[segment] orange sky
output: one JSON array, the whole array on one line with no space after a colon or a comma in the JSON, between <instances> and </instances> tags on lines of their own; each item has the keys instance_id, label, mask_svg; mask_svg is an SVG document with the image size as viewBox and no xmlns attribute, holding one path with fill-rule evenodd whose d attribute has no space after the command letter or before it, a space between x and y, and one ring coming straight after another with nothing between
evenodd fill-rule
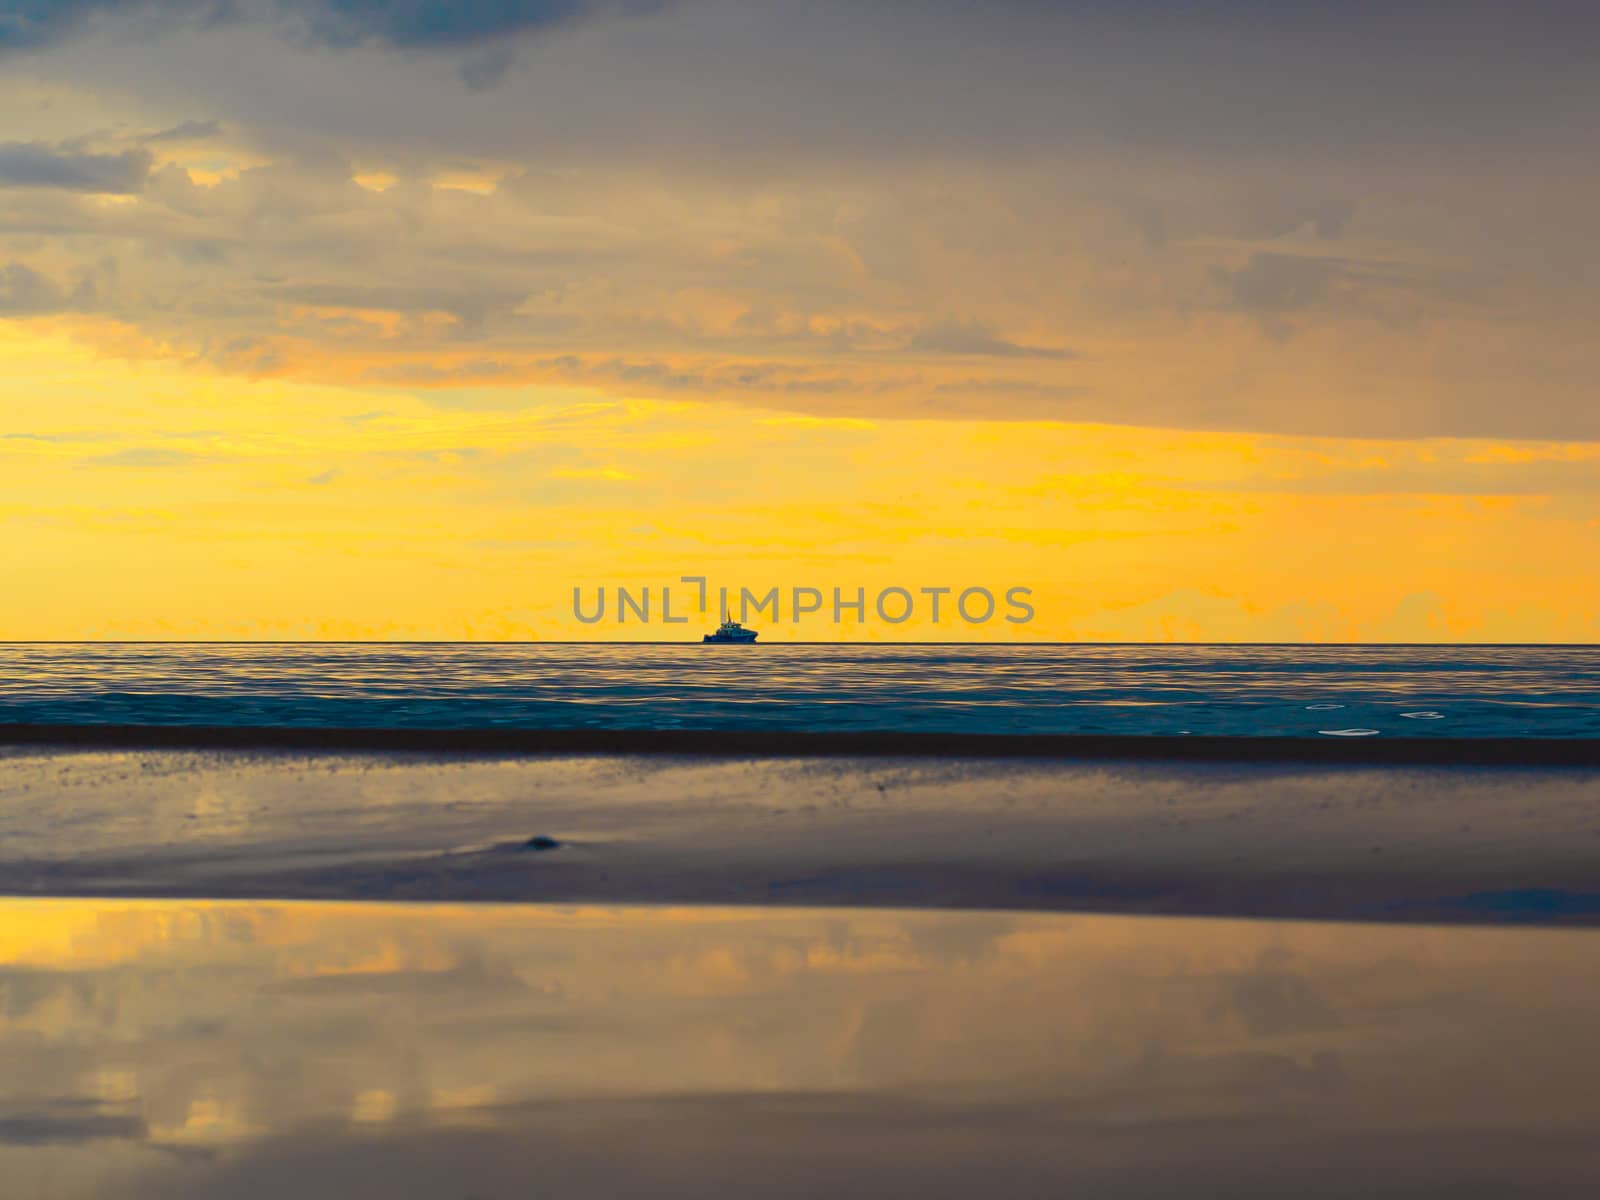
<instances>
[{"instance_id":1,"label":"orange sky","mask_svg":"<svg viewBox=\"0 0 1600 1200\"><path fill-rule=\"evenodd\" d=\"M1286 15L1206 36L1174 13L1126 26L1113 6L923 8L914 38L844 6L804 14L706 1L642 15L500 25L467 4L450 36L388 16L372 26L279 28L274 8L248 5L201 31L176 20L119 40L117 4L95 23L41 26L0 54L0 521L0 638L550 638L687 636L676 628L575 621L572 588L660 587L692 574L735 589L1032 588L1031 623L768 622L765 638L1595 641L1600 633L1600 415L1590 215L1600 192L1585 141L1600 91L1570 56L1589 23L1505 39L1492 12L1391 57L1358 12L1313 29ZM1499 37L1508 77L1464 86L1456 64ZM815 78L758 68L811 53Z\"/></svg>"}]
</instances>

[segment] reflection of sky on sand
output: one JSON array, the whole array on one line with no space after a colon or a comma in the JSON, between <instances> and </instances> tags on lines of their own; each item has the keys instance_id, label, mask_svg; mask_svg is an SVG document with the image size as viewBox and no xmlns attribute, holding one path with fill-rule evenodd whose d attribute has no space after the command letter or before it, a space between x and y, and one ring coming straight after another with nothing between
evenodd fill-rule
<instances>
[{"instance_id":1,"label":"reflection of sky on sand","mask_svg":"<svg viewBox=\"0 0 1600 1200\"><path fill-rule=\"evenodd\" d=\"M0 903L0 1169L19 1195L43 1197L269 1196L502 1197L538 1194L733 1193L894 1195L1164 1194L1198 1171L1219 1188L1337 1194L1531 1186L1578 1195L1600 1181L1600 1155L1586 1145L1600 1113L1589 998L1600 984L1600 941L1581 933L899 912L499 908L18 900Z\"/></svg>"}]
</instances>

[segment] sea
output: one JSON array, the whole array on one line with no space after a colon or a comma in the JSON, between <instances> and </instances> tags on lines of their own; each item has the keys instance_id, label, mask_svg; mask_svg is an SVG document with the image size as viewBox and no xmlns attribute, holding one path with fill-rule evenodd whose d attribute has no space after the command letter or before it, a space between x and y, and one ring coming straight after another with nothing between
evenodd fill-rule
<instances>
[{"instance_id":1,"label":"sea","mask_svg":"<svg viewBox=\"0 0 1600 1200\"><path fill-rule=\"evenodd\" d=\"M710 730L1367 738L1600 738L1600 646L782 644L743 646L592 643L185 643L0 643L0 724L134 725L357 729Z\"/></svg>"}]
</instances>

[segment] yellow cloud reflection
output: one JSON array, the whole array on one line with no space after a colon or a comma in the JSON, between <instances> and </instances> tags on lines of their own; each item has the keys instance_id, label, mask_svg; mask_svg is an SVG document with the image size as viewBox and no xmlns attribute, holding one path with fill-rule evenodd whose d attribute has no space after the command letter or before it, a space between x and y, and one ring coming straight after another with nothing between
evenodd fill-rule
<instances>
[{"instance_id":1,"label":"yellow cloud reflection","mask_svg":"<svg viewBox=\"0 0 1600 1200\"><path fill-rule=\"evenodd\" d=\"M46 1166L38 1138L79 1139L99 1196L141 1195L142 1150L213 1150L180 1162L211 1181L262 1156L280 1159L306 1137L333 1154L345 1136L395 1147L461 1130L525 1140L566 1110L583 1122L638 1121L642 1111L707 1127L703 1104L785 1105L784 1144L819 1135L800 1114L847 1116L851 1130L878 1114L960 1132L1008 1129L1036 1148L1031 1163L1064 1136L1087 1140L1069 1159L1128 1128L1158 1138L1197 1120L1215 1137L1259 1138L1262 1123L1291 1118L1335 1141L1381 1124L1390 1134L1486 1130L1499 1139L1533 1126L1548 1140L1594 1122L1586 997L1600 981L1577 933L938 912L587 908L10 900L0 904L0 973L8 989L0 1052L19 1067L0 1080L0 1107L30 1113L20 1143L0 1138L0 1166L15 1180ZM606 1150L614 1169L649 1146L627 1137ZM1510 1023L1523 1032L1510 1042L1493 1034ZM858 1142L896 1153L894 1139Z\"/></svg>"}]
</instances>

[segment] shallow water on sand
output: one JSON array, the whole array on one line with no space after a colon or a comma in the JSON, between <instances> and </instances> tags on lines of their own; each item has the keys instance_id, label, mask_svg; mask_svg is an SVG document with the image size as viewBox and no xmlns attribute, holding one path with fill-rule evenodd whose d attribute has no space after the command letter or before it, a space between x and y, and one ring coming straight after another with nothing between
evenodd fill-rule
<instances>
[{"instance_id":1,"label":"shallow water on sand","mask_svg":"<svg viewBox=\"0 0 1600 1200\"><path fill-rule=\"evenodd\" d=\"M1600 1098L1591 999L1600 985L1600 940L1583 933L935 912L12 900L0 902L0 1168L8 1193L43 1200L385 1196L386 1200L674 1195L854 1196L1457 1195L1592 1195L1600 1184Z\"/></svg>"},{"instance_id":2,"label":"shallow water on sand","mask_svg":"<svg viewBox=\"0 0 1600 1200\"><path fill-rule=\"evenodd\" d=\"M0 644L0 723L139 724L309 727L703 729L1070 734L1478 738L1484 737L1600 738L1600 647L895 645L343 644L84 644Z\"/></svg>"}]
</instances>

